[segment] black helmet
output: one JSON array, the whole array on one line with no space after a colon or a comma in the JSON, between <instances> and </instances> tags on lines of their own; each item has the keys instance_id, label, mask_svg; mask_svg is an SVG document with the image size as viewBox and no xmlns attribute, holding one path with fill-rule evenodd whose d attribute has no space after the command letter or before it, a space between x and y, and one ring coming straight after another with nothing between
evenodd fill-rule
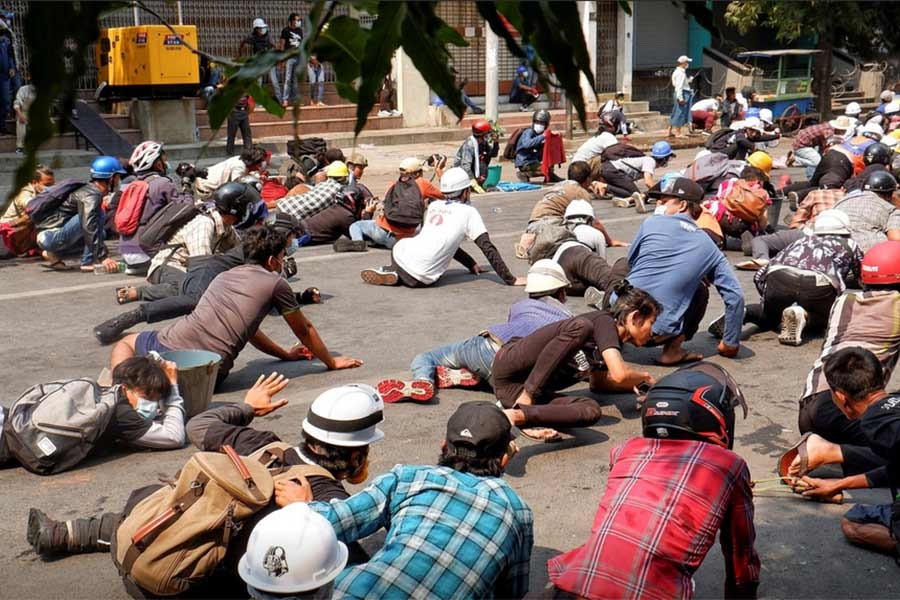
<instances>
[{"instance_id":1,"label":"black helmet","mask_svg":"<svg viewBox=\"0 0 900 600\"><path fill-rule=\"evenodd\" d=\"M279 211L273 211L268 214L264 221L265 225L274 228L274 229L287 235L291 234L295 234L299 235L300 231L299 222L296 217L287 212Z\"/></svg>"},{"instance_id":2,"label":"black helmet","mask_svg":"<svg viewBox=\"0 0 900 600\"><path fill-rule=\"evenodd\" d=\"M891 164L893 152L888 146L879 142L869 145L864 152L864 161L866 165L879 164L887 166Z\"/></svg>"},{"instance_id":3,"label":"black helmet","mask_svg":"<svg viewBox=\"0 0 900 600\"><path fill-rule=\"evenodd\" d=\"M885 171L877 171L870 174L866 180L862 189L876 193L893 193L897 188L897 182L893 175Z\"/></svg>"},{"instance_id":4,"label":"black helmet","mask_svg":"<svg viewBox=\"0 0 900 600\"><path fill-rule=\"evenodd\" d=\"M643 403L641 418L644 437L651 438L700 440L716 444L729 449L733 448L735 418L734 409L735 405L742 405L746 419L747 410L743 395L731 376L721 367L713 363L703 361L683 368L660 379L648 392Z\"/></svg>"},{"instance_id":5,"label":"black helmet","mask_svg":"<svg viewBox=\"0 0 900 600\"><path fill-rule=\"evenodd\" d=\"M545 125L545 126L549 125L551 118L550 112L545 109L538 109L533 114L533 123L541 123Z\"/></svg>"},{"instance_id":6,"label":"black helmet","mask_svg":"<svg viewBox=\"0 0 900 600\"><path fill-rule=\"evenodd\" d=\"M237 182L228 182L219 187L212 195L212 200L219 213L223 215L232 215L237 217L239 223L245 220L251 207L261 200L260 195L254 186L245 183Z\"/></svg>"}]
</instances>

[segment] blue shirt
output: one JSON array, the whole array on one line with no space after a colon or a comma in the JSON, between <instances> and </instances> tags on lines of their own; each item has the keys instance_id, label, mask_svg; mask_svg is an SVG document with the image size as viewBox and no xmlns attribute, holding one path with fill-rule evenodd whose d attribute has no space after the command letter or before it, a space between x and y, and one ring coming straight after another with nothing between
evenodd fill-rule
<instances>
[{"instance_id":1,"label":"blue shirt","mask_svg":"<svg viewBox=\"0 0 900 600\"><path fill-rule=\"evenodd\" d=\"M536 133L533 128L530 127L523 130L517 141L516 148L516 153L514 163L517 169L529 164L540 163L542 159L544 139L544 133Z\"/></svg>"},{"instance_id":2,"label":"blue shirt","mask_svg":"<svg viewBox=\"0 0 900 600\"><path fill-rule=\"evenodd\" d=\"M515 303L510 308L507 322L487 327L489 332L505 344L514 338L527 336L544 326L572 316L572 314L564 305L554 298L550 297L546 297L539 299L525 299Z\"/></svg>"},{"instance_id":3,"label":"blue shirt","mask_svg":"<svg viewBox=\"0 0 900 600\"><path fill-rule=\"evenodd\" d=\"M529 564L533 542L533 515L526 503L500 478L475 476L444 467L398 465L363 490L347 499L310 503L310 507L332 523L338 539L346 543L362 539L384 527L388 529L383 545L367 563L345 568L335 580L334 598L377 598L381 599L438 598L442 600L477 598L521 598L528 590Z\"/></svg>"},{"instance_id":4,"label":"blue shirt","mask_svg":"<svg viewBox=\"0 0 900 600\"><path fill-rule=\"evenodd\" d=\"M660 215L651 216L643 222L629 250L628 259L631 270L627 278L632 285L651 294L664 308L652 327L655 335L677 335L682 333L684 316L695 293L704 278L711 280L725 303L726 313L724 342L732 347L739 344L744 312L744 299L742 289L729 263L707 234L685 213L670 216Z\"/></svg>"}]
</instances>

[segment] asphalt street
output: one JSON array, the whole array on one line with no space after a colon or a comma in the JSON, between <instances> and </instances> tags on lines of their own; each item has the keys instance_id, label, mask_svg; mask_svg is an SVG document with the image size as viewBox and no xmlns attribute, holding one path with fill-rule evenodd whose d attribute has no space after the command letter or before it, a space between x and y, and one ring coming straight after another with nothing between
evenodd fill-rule
<instances>
[{"instance_id":1,"label":"asphalt street","mask_svg":"<svg viewBox=\"0 0 900 600\"><path fill-rule=\"evenodd\" d=\"M356 254L335 254L326 246L302 249L296 256L301 270L292 283L295 290L318 285L325 303L304 309L333 353L361 358L366 364L355 370L327 372L320 362L281 363L248 346L238 359L224 393L215 395L214 403L238 402L259 374L278 370L293 379L284 394L291 401L285 408L255 422L255 427L271 429L290 442L299 439L300 423L314 397L331 386L354 382L373 384L383 377L407 377L409 362L420 351L471 336L490 324L505 321L509 305L525 296L522 288L504 286L492 272L475 277L456 265L430 290L365 286L358 275L361 269L390 263L385 250ZM61 475L43 478L18 469L0 470L0 598L125 598L125 593L108 554L83 555L45 562L32 553L24 538L28 507L37 506L59 520L120 510L130 491L174 473L192 452L192 447L177 451L103 455ZM119 275L104 276L43 272L33 260L0 262L0 306L3 328L0 402L7 407L27 388L35 383L97 374L107 364L110 348L100 346L90 333L93 326L122 310L114 301L114 286L138 281ZM898 598L900 587L893 559L849 546L840 533L839 518L852 502L888 502L887 490L850 493L844 506L817 504L795 497L763 496L756 498L757 547L762 559L760 595L767 598ZM585 541L606 482L611 447L641 433L633 395L600 395L605 416L597 426L576 432L574 439L553 445L521 440L522 450L510 463L505 477L535 511L535 544L532 557L530 598L542 596L546 583L546 560ZM687 347L726 367L743 387L751 410L748 419L737 421L735 450L748 461L754 479L772 478L779 454L797 439L797 403L806 374L821 346L819 339L797 348L778 345L775 333L758 333L746 341L736 360L716 356L714 339L704 331L706 324L721 313L722 302L714 292L701 331ZM385 439L372 448L372 476L400 463L433 463L437 457L447 418L461 402L494 397L487 391L446 390L430 403L388 405L384 425ZM525 275L528 264L514 258L513 247L540 192L491 194L473 199L499 249L516 275ZM645 216L598 201L594 207L615 238L629 242ZM714 547L695 578L697 597L721 597L724 572L721 552ZM659 377L669 371L652 363L660 350L625 347L625 358ZM263 321L263 330L281 344L291 344L292 336L283 322L273 316ZM751 273L738 272L747 300L756 301ZM588 310L581 298L570 299L576 311ZM467 243L466 249L486 265L476 246ZM624 255L625 249L613 248L610 259ZM740 252L728 252L731 262L741 260Z\"/></svg>"}]
</instances>

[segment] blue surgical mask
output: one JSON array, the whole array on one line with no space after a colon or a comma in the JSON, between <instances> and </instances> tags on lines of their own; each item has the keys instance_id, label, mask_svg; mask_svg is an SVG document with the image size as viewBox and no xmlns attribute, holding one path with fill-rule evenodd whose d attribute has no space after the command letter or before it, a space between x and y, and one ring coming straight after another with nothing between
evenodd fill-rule
<instances>
[{"instance_id":1,"label":"blue surgical mask","mask_svg":"<svg viewBox=\"0 0 900 600\"><path fill-rule=\"evenodd\" d=\"M138 397L137 401L137 405L135 409L137 413L146 420L153 420L158 416L159 410L159 403L156 401L151 401L141 397Z\"/></svg>"},{"instance_id":2,"label":"blue surgical mask","mask_svg":"<svg viewBox=\"0 0 900 600\"><path fill-rule=\"evenodd\" d=\"M289 256L295 253L300 247L298 239L294 238L291 243L287 248L285 252L285 256Z\"/></svg>"},{"instance_id":3,"label":"blue surgical mask","mask_svg":"<svg viewBox=\"0 0 900 600\"><path fill-rule=\"evenodd\" d=\"M654 213L656 215L665 215L666 213L666 205L664 204L660 204L655 208Z\"/></svg>"}]
</instances>

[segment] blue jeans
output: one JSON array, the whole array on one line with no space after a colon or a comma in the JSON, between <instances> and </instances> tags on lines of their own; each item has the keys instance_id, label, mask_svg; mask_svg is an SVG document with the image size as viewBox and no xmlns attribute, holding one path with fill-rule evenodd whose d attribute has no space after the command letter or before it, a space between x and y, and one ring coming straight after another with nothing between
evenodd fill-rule
<instances>
[{"instance_id":1,"label":"blue jeans","mask_svg":"<svg viewBox=\"0 0 900 600\"><path fill-rule=\"evenodd\" d=\"M83 246L81 265L87 265L94 264L93 250L93 240L85 240L79 215L74 215L59 228L42 231L37 234L37 244L43 250L56 254L66 254L76 251L80 242ZM102 216L98 225L98 235L102 240L105 236L105 221Z\"/></svg>"},{"instance_id":2,"label":"blue jeans","mask_svg":"<svg viewBox=\"0 0 900 600\"><path fill-rule=\"evenodd\" d=\"M390 249L394 246L397 240L393 233L384 229L376 224L374 220L359 220L350 225L349 229L349 233L352 240L362 241L367 238L375 244Z\"/></svg>"},{"instance_id":3,"label":"blue jeans","mask_svg":"<svg viewBox=\"0 0 900 600\"><path fill-rule=\"evenodd\" d=\"M287 102L294 103L298 97L298 88L295 76L296 68L299 62L299 59L295 58L294 59L290 59L285 62L284 80L282 100Z\"/></svg>"},{"instance_id":4,"label":"blue jeans","mask_svg":"<svg viewBox=\"0 0 900 600\"><path fill-rule=\"evenodd\" d=\"M461 342L452 343L417 355L410 364L413 378L434 382L435 372L436 367L443 366L453 369L465 368L481 377L485 381L490 380L492 363L496 352L488 339L482 336L475 336Z\"/></svg>"},{"instance_id":5,"label":"blue jeans","mask_svg":"<svg viewBox=\"0 0 900 600\"><path fill-rule=\"evenodd\" d=\"M319 82L315 83L309 83L310 93L310 102L321 102L324 96L324 82Z\"/></svg>"},{"instance_id":6,"label":"blue jeans","mask_svg":"<svg viewBox=\"0 0 900 600\"><path fill-rule=\"evenodd\" d=\"M281 104L282 99L281 95L281 91L278 78L277 70L277 66L273 66L269 72L269 79L272 86L274 98ZM257 81L261 87L263 78L259 77Z\"/></svg>"}]
</instances>

